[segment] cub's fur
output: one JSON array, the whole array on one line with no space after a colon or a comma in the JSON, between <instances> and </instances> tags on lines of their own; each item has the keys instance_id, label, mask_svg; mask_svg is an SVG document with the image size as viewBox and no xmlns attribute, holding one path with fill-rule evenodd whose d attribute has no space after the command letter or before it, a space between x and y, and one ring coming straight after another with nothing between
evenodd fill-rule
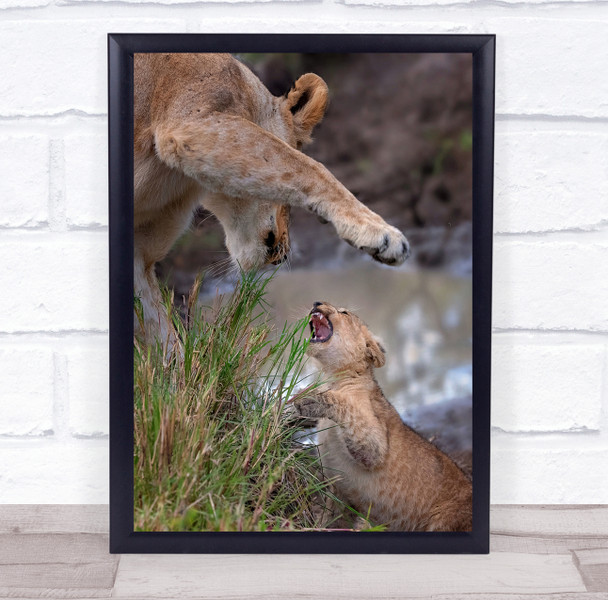
<instances>
[{"instance_id":1,"label":"cub's fur","mask_svg":"<svg viewBox=\"0 0 608 600\"><path fill-rule=\"evenodd\" d=\"M384 524L392 531L468 531L472 529L472 482L450 458L403 423L398 413L386 399L374 377L374 368L385 364L384 350L376 338L356 315L325 303L315 303L311 315L311 328L314 333L307 353L320 361L324 372L336 380L312 397L303 398L296 402L296 408L303 417L320 419L318 441L324 470L329 477L335 476L336 495L376 524Z\"/></svg>"},{"instance_id":2,"label":"cub's fur","mask_svg":"<svg viewBox=\"0 0 608 600\"><path fill-rule=\"evenodd\" d=\"M400 264L408 257L409 247L404 236L363 205L320 164L300 151L323 116L327 105L328 88L321 78L311 73L301 76L284 97L274 97L250 70L229 54L136 54L134 61L134 186L135 292L143 305L145 338L172 343L174 336L166 317L159 309L161 299L153 265L166 255L178 237L190 224L194 208L199 202L216 216L224 228L226 245L231 256L244 270L283 261L289 249L289 206L302 206L333 224L339 236L386 264Z\"/></svg>"}]
</instances>

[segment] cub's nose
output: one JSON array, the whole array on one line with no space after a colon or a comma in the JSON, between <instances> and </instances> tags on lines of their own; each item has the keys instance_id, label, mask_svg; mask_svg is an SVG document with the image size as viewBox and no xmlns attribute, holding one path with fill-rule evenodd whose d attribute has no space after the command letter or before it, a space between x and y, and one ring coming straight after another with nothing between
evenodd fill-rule
<instances>
[{"instance_id":1,"label":"cub's nose","mask_svg":"<svg viewBox=\"0 0 608 600\"><path fill-rule=\"evenodd\" d=\"M313 303L313 306L310 312L310 314L317 312L317 308L325 303L318 301L317 301Z\"/></svg>"}]
</instances>

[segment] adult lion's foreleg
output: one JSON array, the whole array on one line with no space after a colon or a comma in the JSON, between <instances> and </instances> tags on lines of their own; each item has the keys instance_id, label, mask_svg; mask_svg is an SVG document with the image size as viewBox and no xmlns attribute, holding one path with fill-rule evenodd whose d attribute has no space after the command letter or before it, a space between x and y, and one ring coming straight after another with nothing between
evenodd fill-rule
<instances>
[{"instance_id":1,"label":"adult lion's foreleg","mask_svg":"<svg viewBox=\"0 0 608 600\"><path fill-rule=\"evenodd\" d=\"M231 196L304 207L333 224L339 236L354 246L367 252L380 262L393 265L402 263L409 255L409 245L404 235L362 204L321 164L290 146L269 132L244 118L219 113L215 113L205 118L172 126L159 126L155 132L155 145L158 156L169 166L180 170L197 181L207 189Z\"/></svg>"},{"instance_id":2,"label":"adult lion's foreleg","mask_svg":"<svg viewBox=\"0 0 608 600\"><path fill-rule=\"evenodd\" d=\"M142 253L136 246L134 256L134 292L137 305L134 312L134 331L136 336L151 344L158 342L162 344L163 350L167 356L179 347L179 342L175 331L170 321L168 309L164 306L162 297L154 270L154 265L147 265Z\"/></svg>"},{"instance_id":3,"label":"adult lion's foreleg","mask_svg":"<svg viewBox=\"0 0 608 600\"><path fill-rule=\"evenodd\" d=\"M155 272L155 263L166 255L175 241L191 221L192 209L196 195L188 194L159 213L156 219L136 228L134 234L134 293L140 308L139 313L136 305L134 328L136 335L151 344L160 341L167 356L174 350L181 352L180 344L171 320L171 307L165 306Z\"/></svg>"}]
</instances>

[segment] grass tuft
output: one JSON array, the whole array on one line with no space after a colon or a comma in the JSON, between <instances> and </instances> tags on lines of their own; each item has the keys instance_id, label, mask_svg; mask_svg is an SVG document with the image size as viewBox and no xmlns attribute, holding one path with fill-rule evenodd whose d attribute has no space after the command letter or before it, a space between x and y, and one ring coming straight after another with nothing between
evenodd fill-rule
<instances>
[{"instance_id":1,"label":"grass tuft","mask_svg":"<svg viewBox=\"0 0 608 600\"><path fill-rule=\"evenodd\" d=\"M304 357L308 343L307 318L278 330L272 324L265 295L269 277L243 274L242 280L233 294L213 308L202 308L196 302L199 282L195 285L185 319L172 312L173 321L183 343L183 355L167 361L160 346L150 347L136 341L134 355L135 451L134 455L135 495L135 529L142 531L267 531L314 529L321 526L324 498L331 495L321 477L318 454L312 446L297 442L303 430L284 403L288 400L310 392L320 382L313 382L302 390Z\"/></svg>"}]
</instances>

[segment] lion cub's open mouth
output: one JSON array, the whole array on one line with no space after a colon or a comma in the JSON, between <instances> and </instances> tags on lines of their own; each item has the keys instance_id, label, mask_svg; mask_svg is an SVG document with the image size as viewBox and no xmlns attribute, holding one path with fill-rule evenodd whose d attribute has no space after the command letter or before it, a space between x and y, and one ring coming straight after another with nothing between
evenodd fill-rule
<instances>
[{"instance_id":1,"label":"lion cub's open mouth","mask_svg":"<svg viewBox=\"0 0 608 600\"><path fill-rule=\"evenodd\" d=\"M318 311L311 312L310 326L312 335L311 342L318 343L327 342L333 334L333 326L327 317Z\"/></svg>"}]
</instances>

